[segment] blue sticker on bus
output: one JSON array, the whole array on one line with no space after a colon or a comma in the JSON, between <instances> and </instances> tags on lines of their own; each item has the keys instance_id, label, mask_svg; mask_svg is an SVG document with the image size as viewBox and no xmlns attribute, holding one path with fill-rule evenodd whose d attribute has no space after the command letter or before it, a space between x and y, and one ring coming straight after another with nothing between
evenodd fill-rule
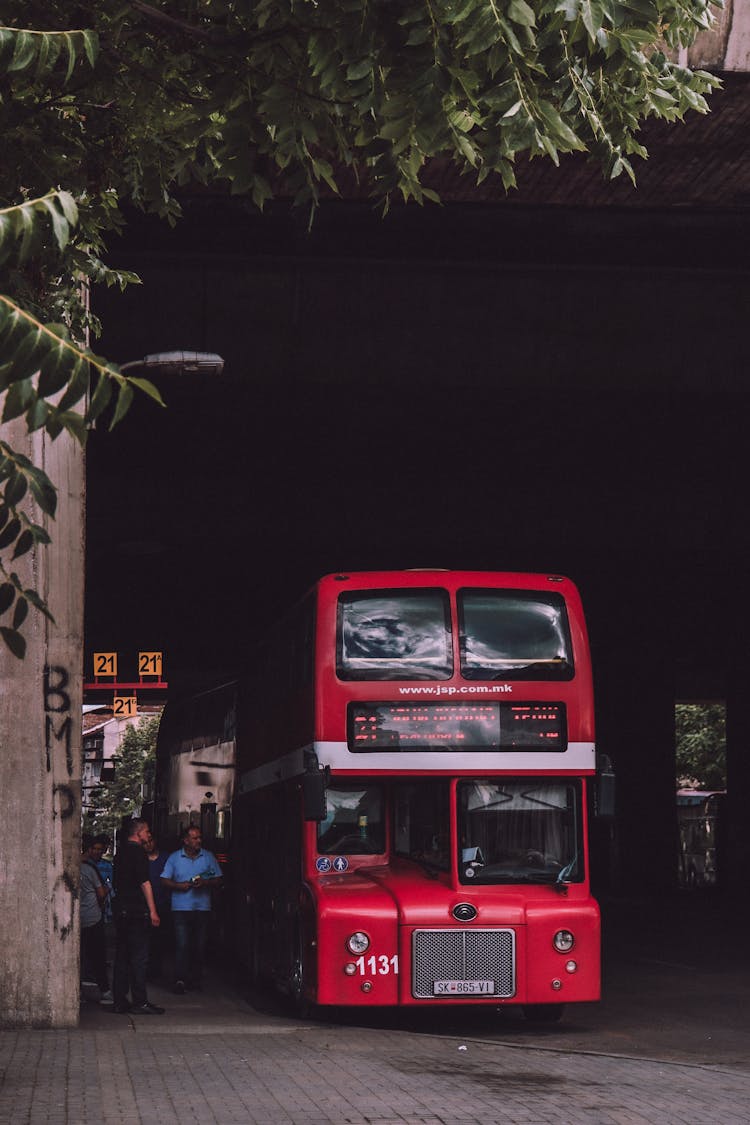
<instances>
[{"instance_id":1,"label":"blue sticker on bus","mask_svg":"<svg viewBox=\"0 0 750 1125\"><path fill-rule=\"evenodd\" d=\"M318 872L323 873L329 872L331 869L331 860L326 857L319 857L316 861L316 868Z\"/></svg>"},{"instance_id":2,"label":"blue sticker on bus","mask_svg":"<svg viewBox=\"0 0 750 1125\"><path fill-rule=\"evenodd\" d=\"M343 872L347 870L349 866L349 861L343 856L338 856L333 862L333 868L338 872Z\"/></svg>"}]
</instances>

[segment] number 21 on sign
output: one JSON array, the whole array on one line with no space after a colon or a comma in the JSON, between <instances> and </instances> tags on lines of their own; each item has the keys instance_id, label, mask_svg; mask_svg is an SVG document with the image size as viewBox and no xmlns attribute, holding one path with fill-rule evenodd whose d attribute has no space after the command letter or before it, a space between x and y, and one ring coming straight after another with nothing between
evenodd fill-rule
<instances>
[{"instance_id":1,"label":"number 21 on sign","mask_svg":"<svg viewBox=\"0 0 750 1125\"><path fill-rule=\"evenodd\" d=\"M137 697L133 695L131 696L121 696L115 695L113 701L113 713L115 717L124 718L134 717L137 713Z\"/></svg>"},{"instance_id":2,"label":"number 21 on sign","mask_svg":"<svg viewBox=\"0 0 750 1125\"><path fill-rule=\"evenodd\" d=\"M96 652L93 654L94 666L94 676L99 677L103 676L110 677L117 677L117 652Z\"/></svg>"},{"instance_id":3,"label":"number 21 on sign","mask_svg":"<svg viewBox=\"0 0 750 1125\"><path fill-rule=\"evenodd\" d=\"M162 652L148 651L141 651L138 655L138 670L139 676L156 676L161 678L162 674L162 668L163 656Z\"/></svg>"}]
</instances>

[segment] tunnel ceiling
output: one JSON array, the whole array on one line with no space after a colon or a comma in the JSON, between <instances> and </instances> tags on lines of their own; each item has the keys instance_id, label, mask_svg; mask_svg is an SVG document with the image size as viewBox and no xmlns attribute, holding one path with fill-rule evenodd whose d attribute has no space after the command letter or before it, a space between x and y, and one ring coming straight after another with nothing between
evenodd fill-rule
<instances>
[{"instance_id":1,"label":"tunnel ceiling","mask_svg":"<svg viewBox=\"0 0 750 1125\"><path fill-rule=\"evenodd\" d=\"M312 227L281 202L260 219L237 201L203 197L186 200L186 219L174 232L137 220L109 257L113 264L137 269L145 281L121 299L105 294L96 298L107 332L97 348L122 363L153 351L182 347L218 351L227 358L225 374L214 381L162 380L168 410L140 401L116 432L94 431L88 448L86 648L132 654L144 648L165 651L167 675L212 674L240 662L259 629L320 574L333 570L413 565L563 571L578 581L589 607L595 651L614 643L607 624L613 602L669 591L663 621L678 678L721 685L734 592L747 577L750 539L743 498L747 490L748 150L748 84L744 75L729 81L713 115L647 138L652 152L636 194L619 182L607 189L584 161L556 170L539 160L522 171L519 195L497 204L464 189L445 168L432 170L448 203L440 208L395 208L384 221L357 198L324 204Z\"/></svg>"}]
</instances>

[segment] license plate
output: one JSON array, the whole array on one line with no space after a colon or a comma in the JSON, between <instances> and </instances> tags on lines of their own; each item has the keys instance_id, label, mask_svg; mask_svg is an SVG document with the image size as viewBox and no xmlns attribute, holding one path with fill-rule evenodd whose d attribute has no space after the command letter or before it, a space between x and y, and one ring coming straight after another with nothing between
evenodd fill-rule
<instances>
[{"instance_id":1,"label":"license plate","mask_svg":"<svg viewBox=\"0 0 750 1125\"><path fill-rule=\"evenodd\" d=\"M492 995L495 990L495 982L491 980L444 980L433 982L433 994L437 996L442 995Z\"/></svg>"}]
</instances>

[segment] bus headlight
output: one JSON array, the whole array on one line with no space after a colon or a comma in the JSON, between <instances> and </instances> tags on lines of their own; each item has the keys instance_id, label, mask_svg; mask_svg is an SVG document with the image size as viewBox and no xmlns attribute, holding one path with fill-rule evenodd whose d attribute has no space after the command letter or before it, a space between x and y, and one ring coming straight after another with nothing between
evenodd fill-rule
<instances>
[{"instance_id":1,"label":"bus headlight","mask_svg":"<svg viewBox=\"0 0 750 1125\"><path fill-rule=\"evenodd\" d=\"M350 935L346 942L346 947L351 954L358 956L364 954L370 946L370 938L363 932L359 931Z\"/></svg>"},{"instance_id":2,"label":"bus headlight","mask_svg":"<svg viewBox=\"0 0 750 1125\"><path fill-rule=\"evenodd\" d=\"M573 947L575 943L574 935L569 930L560 930L554 935L553 942L554 947L558 952L565 953L569 952Z\"/></svg>"}]
</instances>

